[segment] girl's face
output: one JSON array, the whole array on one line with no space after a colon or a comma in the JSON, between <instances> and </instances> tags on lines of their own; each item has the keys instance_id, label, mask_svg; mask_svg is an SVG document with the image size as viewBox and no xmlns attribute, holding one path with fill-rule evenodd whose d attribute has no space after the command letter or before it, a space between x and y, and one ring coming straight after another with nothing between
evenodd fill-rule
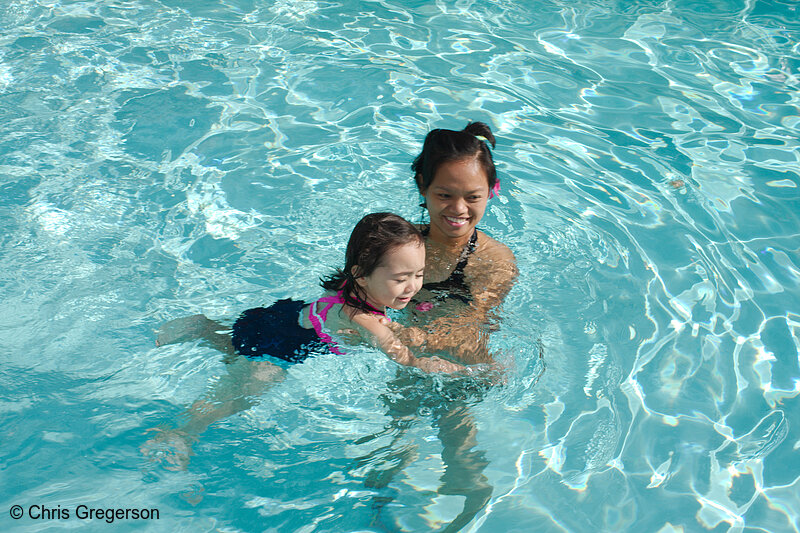
<instances>
[{"instance_id":1,"label":"girl's face","mask_svg":"<svg viewBox=\"0 0 800 533\"><path fill-rule=\"evenodd\" d=\"M454 240L468 240L484 213L489 195L488 177L476 157L442 163L437 170L429 187L423 194L430 215L431 225L430 235L435 240L445 241Z\"/></svg>"},{"instance_id":2,"label":"girl's face","mask_svg":"<svg viewBox=\"0 0 800 533\"><path fill-rule=\"evenodd\" d=\"M375 308L380 310L389 307L395 309L403 309L421 288L425 262L425 248L423 244L414 242L391 248L384 256L379 264L370 275L355 279L366 295L366 301Z\"/></svg>"}]
</instances>

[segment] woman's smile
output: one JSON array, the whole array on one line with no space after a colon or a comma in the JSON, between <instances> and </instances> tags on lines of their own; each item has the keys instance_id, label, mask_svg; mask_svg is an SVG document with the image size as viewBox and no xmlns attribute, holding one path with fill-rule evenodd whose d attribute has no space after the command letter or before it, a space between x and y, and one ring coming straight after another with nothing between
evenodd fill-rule
<instances>
[{"instance_id":1,"label":"woman's smile","mask_svg":"<svg viewBox=\"0 0 800 533\"><path fill-rule=\"evenodd\" d=\"M444 219L453 227L461 227L469 222L469 217L456 217L448 216L444 215Z\"/></svg>"}]
</instances>

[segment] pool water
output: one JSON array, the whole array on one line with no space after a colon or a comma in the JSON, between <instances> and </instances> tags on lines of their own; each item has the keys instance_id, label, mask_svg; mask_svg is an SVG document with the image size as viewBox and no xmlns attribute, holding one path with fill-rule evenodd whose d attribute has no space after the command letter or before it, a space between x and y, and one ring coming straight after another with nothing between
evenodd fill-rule
<instances>
[{"instance_id":1,"label":"pool water","mask_svg":"<svg viewBox=\"0 0 800 533\"><path fill-rule=\"evenodd\" d=\"M800 530L800 141L800 5L790 0L593 2L346 1L19 0L0 7L0 397L1 529L32 531L73 527L108 528L107 520L80 518L76 509L158 509L158 519L114 520L114 530L179 531L773 531ZM168 319L200 313L228 324L243 310L287 297L316 297L318 277L340 263L349 229L367 212L389 209L416 222L423 220L408 167L431 127L459 129L472 119L486 121L496 133L501 196L491 202L480 228L512 248L521 272L489 343L498 360L510 367L502 385L487 386L479 378L420 377L366 347L297 364L250 409L217 423L201 436L186 471L170 471L139 452L152 427L172 423L227 370L220 354L194 341L156 348L154 331ZM14 504L26 514L13 520Z\"/></svg>"}]
</instances>

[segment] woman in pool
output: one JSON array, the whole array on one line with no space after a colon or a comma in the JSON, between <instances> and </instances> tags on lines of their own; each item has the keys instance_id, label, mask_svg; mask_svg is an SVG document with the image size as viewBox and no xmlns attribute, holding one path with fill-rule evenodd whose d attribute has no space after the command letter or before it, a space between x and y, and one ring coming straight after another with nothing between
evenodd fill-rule
<instances>
[{"instance_id":1,"label":"woman in pool","mask_svg":"<svg viewBox=\"0 0 800 533\"><path fill-rule=\"evenodd\" d=\"M509 248L475 228L484 214L489 199L498 194L500 188L491 150L495 145L495 139L489 127L481 122L472 122L461 131L434 129L426 136L422 151L413 162L414 179L430 217L430 223L420 229L425 237L426 257L424 285L410 306L414 322L424 324L429 334L427 348L450 352L466 363L490 363L491 359L485 347L484 329L490 322L492 310L496 308L511 289L517 274L515 258ZM414 329L399 334L403 337L418 332Z\"/></svg>"},{"instance_id":2,"label":"woman in pool","mask_svg":"<svg viewBox=\"0 0 800 533\"><path fill-rule=\"evenodd\" d=\"M488 201L500 191L491 149L495 146L495 138L486 123L474 122L459 131L436 129L426 135L422 151L412 164L416 184L430 215L430 223L420 228L425 237L426 257L424 283L410 306L411 322L419 326L397 330L398 337L409 344L426 340L426 350L445 351L465 363L493 363L486 344L493 312L511 289L517 274L515 258L509 248L475 228L485 212ZM438 494L463 496L463 509L444 531L458 531L473 519L491 498L492 488L483 472L488 463L482 450L475 449L477 428L468 408L481 398L492 379L482 382L470 377L455 378L444 384L427 383L427 379L401 374L388 385L391 393L383 396L391 422L380 432L358 440L362 444L391 434L391 442L356 460L356 467L370 465L364 481L369 487L387 489L395 474L415 459L414 444L402 445L400 441L412 421L431 417L442 447L441 457L445 467ZM378 516L391 497L375 497L375 505Z\"/></svg>"}]
</instances>

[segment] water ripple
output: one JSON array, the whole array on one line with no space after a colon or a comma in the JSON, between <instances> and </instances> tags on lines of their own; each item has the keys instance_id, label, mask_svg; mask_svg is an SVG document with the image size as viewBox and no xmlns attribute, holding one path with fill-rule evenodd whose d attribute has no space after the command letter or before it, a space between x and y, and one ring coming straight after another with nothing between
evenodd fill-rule
<instances>
[{"instance_id":1,"label":"water ripple","mask_svg":"<svg viewBox=\"0 0 800 533\"><path fill-rule=\"evenodd\" d=\"M142 425L125 402L158 412L149 395L168 403L187 403L220 368L196 345L152 353L150 328L163 319L199 312L228 321L243 309L289 295L311 298L321 266L339 263L344 238L362 213L383 208L420 220L408 165L430 127L458 127L476 118L491 123L500 141L495 151L504 192L488 209L483 227L511 247L519 259L520 279L506 302L493 345L513 368L506 383L467 401L477 432L470 453L486 453L484 476L495 489L489 502L475 513L472 529L616 530L796 529L800 318L797 313L800 239L800 161L796 131L800 121L800 27L795 4L787 1L598 3L442 2L428 4L227 0L216 4L145 0L120 3L21 1L0 12L0 204L4 350L8 363L27 372L73 372L114 378L69 397L39 388L64 409L96 409L102 400L123 417L95 416L98 434ZM365 488L363 479L394 461L409 462L389 486L399 505L385 507L390 530L439 527L458 514L460 497L438 494L439 470L446 469L429 405L392 427L382 397L393 366L365 351L345 370L335 357L299 367L273 399L212 434L197 468L233 473L207 482L210 493L245 492L246 510L218 519L229 527L256 529L264 515L295 530L287 505L307 527L325 527L352 515L354 530L369 522L377 490ZM9 409L6 416L36 416L28 402ZM309 465L315 472L314 488L300 493ZM59 442L73 434L49 429L45 441ZM165 477L154 482L169 499L175 489ZM35 464L36 447L11 451ZM40 358L30 358L31 338L42 344ZM272 478L265 488L246 483L255 476ZM296 495L288 500L277 490L290 485ZM191 508L206 519L213 506ZM64 477L53 467L51 484Z\"/></svg>"}]
</instances>

